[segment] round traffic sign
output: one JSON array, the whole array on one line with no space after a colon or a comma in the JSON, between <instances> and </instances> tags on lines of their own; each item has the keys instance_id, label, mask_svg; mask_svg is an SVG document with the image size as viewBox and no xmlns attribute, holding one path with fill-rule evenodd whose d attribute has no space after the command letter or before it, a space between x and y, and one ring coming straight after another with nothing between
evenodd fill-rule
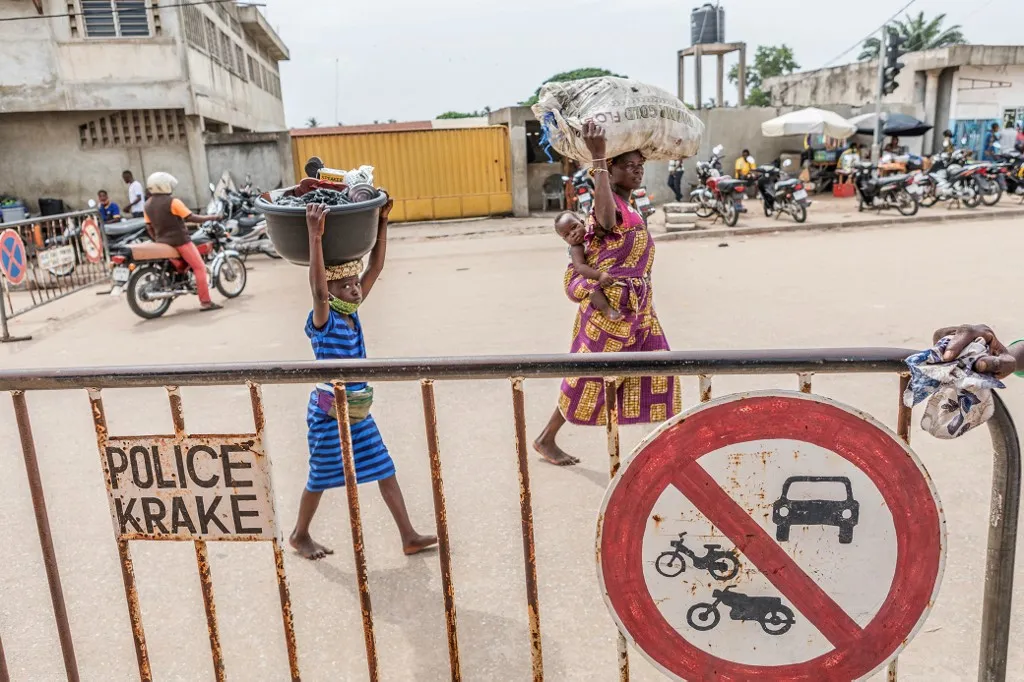
<instances>
[{"instance_id":1,"label":"round traffic sign","mask_svg":"<svg viewBox=\"0 0 1024 682\"><path fill-rule=\"evenodd\" d=\"M88 217L82 221L81 230L81 243L87 258L91 263L100 263L103 259L103 241L101 232L94 218Z\"/></svg>"},{"instance_id":2,"label":"round traffic sign","mask_svg":"<svg viewBox=\"0 0 1024 682\"><path fill-rule=\"evenodd\" d=\"M818 396L775 391L727 396L671 418L639 445L607 490L599 518L597 568L606 603L621 632L664 674L687 681L729 679L844 681L865 678L899 654L922 625L938 592L945 559L945 524L937 494L920 461L900 439L868 415Z\"/></svg>"},{"instance_id":3,"label":"round traffic sign","mask_svg":"<svg viewBox=\"0 0 1024 682\"><path fill-rule=\"evenodd\" d=\"M0 270L12 285L18 285L25 279L27 272L25 246L18 232L12 229L8 229L0 233Z\"/></svg>"}]
</instances>

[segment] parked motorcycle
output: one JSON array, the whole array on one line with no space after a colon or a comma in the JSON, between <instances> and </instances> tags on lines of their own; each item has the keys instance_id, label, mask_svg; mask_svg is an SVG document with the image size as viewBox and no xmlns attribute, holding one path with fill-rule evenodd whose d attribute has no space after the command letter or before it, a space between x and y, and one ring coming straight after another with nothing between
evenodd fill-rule
<instances>
[{"instance_id":1,"label":"parked motorcycle","mask_svg":"<svg viewBox=\"0 0 1024 682\"><path fill-rule=\"evenodd\" d=\"M981 187L974 177L982 168L976 164L968 164L967 154L962 148L949 153L934 155L931 169L926 173L919 174L918 184L922 191L920 198L921 205L927 208L939 201L952 201L969 208L977 207L981 201Z\"/></svg>"},{"instance_id":2,"label":"parked motorcycle","mask_svg":"<svg viewBox=\"0 0 1024 682\"><path fill-rule=\"evenodd\" d=\"M720 544L704 544L705 552L704 556L698 556L695 552L685 545L686 532L681 532L678 539L669 543L674 549L663 552L655 562L655 568L661 575L672 578L679 575L686 569L686 560L688 556L695 569L707 570L711 576L723 582L734 577L739 572L739 564L735 550L729 551L722 550Z\"/></svg>"},{"instance_id":3,"label":"parked motorcycle","mask_svg":"<svg viewBox=\"0 0 1024 682\"><path fill-rule=\"evenodd\" d=\"M786 177L783 170L773 165L766 165L753 168L751 173L760 194L765 215L776 218L784 213L792 216L797 223L805 223L807 216L807 209L811 203L804 185L799 179ZM784 169L793 163L787 159L783 164Z\"/></svg>"},{"instance_id":4,"label":"parked motorcycle","mask_svg":"<svg viewBox=\"0 0 1024 682\"><path fill-rule=\"evenodd\" d=\"M632 193L634 204L638 212L646 219L656 211L651 202L651 198L643 186Z\"/></svg>"},{"instance_id":5,"label":"parked motorcycle","mask_svg":"<svg viewBox=\"0 0 1024 682\"><path fill-rule=\"evenodd\" d=\"M918 212L919 206L918 196L923 192L914 179L919 176L905 174L878 178L874 174L876 166L868 162L859 162L854 167L854 184L858 199L858 210L872 209L879 211L895 207L903 216L913 216Z\"/></svg>"},{"instance_id":6,"label":"parked motorcycle","mask_svg":"<svg viewBox=\"0 0 1024 682\"><path fill-rule=\"evenodd\" d=\"M737 224L742 204L742 200L746 192L747 184L745 180L739 180L726 176L710 177L707 183L707 189L711 192L714 210L717 215L722 218L727 226L732 227Z\"/></svg>"},{"instance_id":7,"label":"parked motorcycle","mask_svg":"<svg viewBox=\"0 0 1024 682\"><path fill-rule=\"evenodd\" d=\"M135 314L145 319L158 318L166 312L175 298L183 295L198 294L194 274L173 246L152 242L138 242L111 250L111 260L114 265L113 278L115 285L121 285L127 293L129 306ZM196 246L206 265L208 280L225 298L235 298L243 292L247 281L246 267L239 253L229 248L230 238L221 222L206 222L192 236L192 242Z\"/></svg>"},{"instance_id":8,"label":"parked motorcycle","mask_svg":"<svg viewBox=\"0 0 1024 682\"><path fill-rule=\"evenodd\" d=\"M248 178L243 190L233 190L229 187L222 186L220 190L211 183L209 186L213 196L205 211L209 215L223 215L225 229L230 238L229 247L242 255L244 260L250 254L262 253L273 259L281 258L269 237L265 216L255 208L255 200L259 195L259 190L252 188Z\"/></svg>"},{"instance_id":9,"label":"parked motorcycle","mask_svg":"<svg viewBox=\"0 0 1024 682\"><path fill-rule=\"evenodd\" d=\"M757 621L766 634L777 636L786 633L795 622L795 614L790 608L782 604L781 599L777 597L754 597L734 591L736 586L731 586L721 590L715 589L712 594L715 601L710 603L697 603L687 611L687 622L694 629L700 631L709 631L719 624L721 616L718 610L720 603L730 607L730 619L740 621Z\"/></svg>"},{"instance_id":10,"label":"parked motorcycle","mask_svg":"<svg viewBox=\"0 0 1024 682\"><path fill-rule=\"evenodd\" d=\"M1024 195L1024 155L1015 149L1009 152L997 154L996 158L997 162L1003 173L1003 179L1007 193L1013 195ZM1022 196L1022 202L1024 202L1024 196Z\"/></svg>"},{"instance_id":11,"label":"parked motorcycle","mask_svg":"<svg viewBox=\"0 0 1024 682\"><path fill-rule=\"evenodd\" d=\"M708 161L699 161L696 166L697 180L697 186L690 194L691 201L695 206L695 214L700 218L708 218L716 214L716 199L713 192L708 186L708 180L722 175L721 159L724 152L722 145L718 145L712 149L712 153Z\"/></svg>"},{"instance_id":12,"label":"parked motorcycle","mask_svg":"<svg viewBox=\"0 0 1024 682\"><path fill-rule=\"evenodd\" d=\"M593 203L593 196L594 186L593 179L586 169L579 169L572 177L572 183L576 201L576 211L584 215L589 215L591 211Z\"/></svg>"}]
</instances>

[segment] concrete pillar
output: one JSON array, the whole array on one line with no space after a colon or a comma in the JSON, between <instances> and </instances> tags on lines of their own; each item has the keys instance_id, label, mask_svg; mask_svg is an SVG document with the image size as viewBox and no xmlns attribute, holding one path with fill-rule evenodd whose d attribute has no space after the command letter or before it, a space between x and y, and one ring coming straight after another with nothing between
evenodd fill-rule
<instances>
[{"instance_id":1,"label":"concrete pillar","mask_svg":"<svg viewBox=\"0 0 1024 682\"><path fill-rule=\"evenodd\" d=\"M529 197L527 155L527 144L526 129L524 125L509 125L509 139L511 155L511 181L513 212L514 217L529 217Z\"/></svg>"},{"instance_id":2,"label":"concrete pillar","mask_svg":"<svg viewBox=\"0 0 1024 682\"><path fill-rule=\"evenodd\" d=\"M745 43L741 43L739 49L738 82L738 106L745 106L746 72L746 50Z\"/></svg>"},{"instance_id":3,"label":"concrete pillar","mask_svg":"<svg viewBox=\"0 0 1024 682\"><path fill-rule=\"evenodd\" d=\"M679 100L685 102L685 56L679 53L678 58L677 70L678 86L678 96Z\"/></svg>"},{"instance_id":4,"label":"concrete pillar","mask_svg":"<svg viewBox=\"0 0 1024 682\"><path fill-rule=\"evenodd\" d=\"M194 204L193 208L204 206L210 196L209 186L210 182L202 128L202 119L198 116L185 116L186 138L193 180L193 187L189 188L189 192L192 196ZM186 193L178 191L181 195Z\"/></svg>"},{"instance_id":5,"label":"concrete pillar","mask_svg":"<svg viewBox=\"0 0 1024 682\"><path fill-rule=\"evenodd\" d=\"M941 69L934 69L926 71L926 81L924 106L925 122L935 127L937 121L937 111L939 80L941 73ZM923 153L927 155L934 153L935 147L936 132L934 127L933 129L925 134L923 138Z\"/></svg>"},{"instance_id":6,"label":"concrete pillar","mask_svg":"<svg viewBox=\"0 0 1024 682\"><path fill-rule=\"evenodd\" d=\"M277 134L277 143L280 168L280 174L283 186L287 187L295 184L296 181L291 139L290 135L286 130ZM264 190L274 189L269 187Z\"/></svg>"},{"instance_id":7,"label":"concrete pillar","mask_svg":"<svg viewBox=\"0 0 1024 682\"><path fill-rule=\"evenodd\" d=\"M724 107L725 55L723 54L717 54L717 71L716 94L716 107Z\"/></svg>"},{"instance_id":8,"label":"concrete pillar","mask_svg":"<svg viewBox=\"0 0 1024 682\"><path fill-rule=\"evenodd\" d=\"M701 109L703 105L702 100L702 75L701 71L702 63L702 49L698 44L695 48L695 86L696 90L695 95L695 106L697 109Z\"/></svg>"}]
</instances>

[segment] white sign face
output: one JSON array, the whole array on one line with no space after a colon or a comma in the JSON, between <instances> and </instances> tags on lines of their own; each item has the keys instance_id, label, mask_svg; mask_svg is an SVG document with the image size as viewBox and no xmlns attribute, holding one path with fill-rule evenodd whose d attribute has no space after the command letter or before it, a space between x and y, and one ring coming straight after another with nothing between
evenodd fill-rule
<instances>
[{"instance_id":1,"label":"white sign face","mask_svg":"<svg viewBox=\"0 0 1024 682\"><path fill-rule=\"evenodd\" d=\"M622 633L661 671L679 680L865 680L896 656L918 632L938 594L945 554L945 530L940 503L924 468L905 444L868 415L820 397L780 390L723 397L672 418L641 443L610 484L599 518L597 564L606 602Z\"/></svg>"},{"instance_id":2,"label":"white sign face","mask_svg":"<svg viewBox=\"0 0 1024 682\"><path fill-rule=\"evenodd\" d=\"M73 246L61 246L38 252L37 257L39 267L46 270L59 270L75 263L75 251Z\"/></svg>"},{"instance_id":3,"label":"white sign face","mask_svg":"<svg viewBox=\"0 0 1024 682\"><path fill-rule=\"evenodd\" d=\"M103 451L103 465L115 534L122 539L180 540L274 540L278 537L268 459L261 438L251 435L213 435L176 437L133 437L108 439Z\"/></svg>"}]
</instances>

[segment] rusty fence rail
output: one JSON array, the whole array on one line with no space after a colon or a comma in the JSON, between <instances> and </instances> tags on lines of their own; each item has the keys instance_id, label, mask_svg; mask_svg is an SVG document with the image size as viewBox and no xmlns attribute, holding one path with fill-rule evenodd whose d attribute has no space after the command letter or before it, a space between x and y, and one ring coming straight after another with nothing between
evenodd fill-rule
<instances>
[{"instance_id":1,"label":"rusty fence rail","mask_svg":"<svg viewBox=\"0 0 1024 682\"><path fill-rule=\"evenodd\" d=\"M25 271L16 284L0 274L0 342L24 340L29 337L14 337L8 331L8 321L28 311L64 297L91 285L109 279L108 251L101 217L95 208L62 214L28 219L11 223L0 223L0 234L10 230L17 232L24 246Z\"/></svg>"},{"instance_id":2,"label":"rusty fence rail","mask_svg":"<svg viewBox=\"0 0 1024 682\"><path fill-rule=\"evenodd\" d=\"M265 422L259 385L333 382L337 404L359 596L361 602L369 680L379 680L377 649L367 574L344 383L360 381L419 381L421 386L440 558L451 680L462 680L456 605L434 394L435 380L510 379L520 491L525 590L533 680L544 679L540 610L526 431L524 383L526 379L589 376L605 378L606 409L615 410L616 377L650 375L697 376L701 402L711 401L714 375L795 374L799 391L811 393L813 374L860 373L898 375L901 396L908 380L903 359L914 351L884 348L789 350L572 355L507 356L274 363L221 364L0 371L0 389L12 395L54 613L68 680L80 680L25 397L25 391L87 389L100 445L110 442L99 394L104 388L167 387L177 443L188 438L182 419L179 386L248 385L252 400L257 439L261 438ZM1014 422L999 396L989 426L994 456L978 675L979 682L1003 682L1006 678L1021 473L1020 445ZM152 680L128 547L128 535L117 538L141 679ZM216 677L225 677L204 541L195 541ZM300 679L284 563L278 540L274 538L275 557L292 679ZM616 474L620 459L617 420L609 418L606 425L610 478ZM619 680L630 679L627 644L620 635L617 646ZM898 401L897 434L909 442L911 412ZM0 682L9 678L0 631ZM898 679L896 659L889 666L889 680Z\"/></svg>"}]
</instances>

